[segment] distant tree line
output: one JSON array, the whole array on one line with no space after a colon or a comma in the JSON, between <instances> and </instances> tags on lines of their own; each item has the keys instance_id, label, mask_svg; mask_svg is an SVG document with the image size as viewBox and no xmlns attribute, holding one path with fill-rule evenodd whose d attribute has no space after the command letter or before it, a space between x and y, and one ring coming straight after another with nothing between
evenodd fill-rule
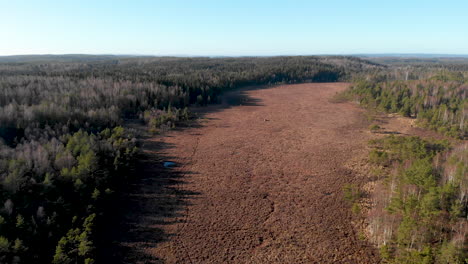
<instances>
[{"instance_id":1,"label":"distant tree line","mask_svg":"<svg viewBox=\"0 0 468 264\"><path fill-rule=\"evenodd\" d=\"M468 72L468 57L437 57L429 58L407 57L362 57L377 64L390 66L387 68L396 69L410 69L416 72L426 72L435 70L439 71L441 70L448 71L457 71Z\"/></svg>"}]
</instances>

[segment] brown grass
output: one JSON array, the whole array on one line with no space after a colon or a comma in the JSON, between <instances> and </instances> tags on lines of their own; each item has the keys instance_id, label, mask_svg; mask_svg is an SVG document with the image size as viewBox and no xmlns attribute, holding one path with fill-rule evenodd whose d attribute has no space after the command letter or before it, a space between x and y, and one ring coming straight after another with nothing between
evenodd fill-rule
<instances>
[{"instance_id":1,"label":"brown grass","mask_svg":"<svg viewBox=\"0 0 468 264\"><path fill-rule=\"evenodd\" d=\"M361 185L368 180L345 166L354 156L362 154L371 135L362 109L350 103L333 104L329 99L348 88L347 83L311 84L287 85L255 90L248 90L240 100L227 100L232 104L212 107L204 115L204 123L199 127L170 132L166 135L146 139L143 149L149 154L154 153L167 157L179 164L177 168L160 172L155 171L150 162L142 165L142 173L149 175L139 194L145 197L135 201L135 210L130 218L135 221L132 233L123 243L131 249L128 255L134 258L127 262L154 263L161 261L168 263L378 263L378 253L368 242L364 241L351 222L354 217L350 209L351 204L344 202L342 189L345 184ZM180 176L172 182L160 183L161 173L175 173ZM235 95L239 92L228 94L226 98ZM167 146L162 151L156 146ZM164 198L168 199L164 204L160 201ZM153 188L159 188L156 194Z\"/></svg>"}]
</instances>

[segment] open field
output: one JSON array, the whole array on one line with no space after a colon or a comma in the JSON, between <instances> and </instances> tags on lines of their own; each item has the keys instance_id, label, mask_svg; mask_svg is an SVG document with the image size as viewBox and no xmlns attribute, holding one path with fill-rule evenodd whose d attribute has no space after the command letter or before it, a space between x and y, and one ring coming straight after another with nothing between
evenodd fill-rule
<instances>
[{"instance_id":1,"label":"open field","mask_svg":"<svg viewBox=\"0 0 468 264\"><path fill-rule=\"evenodd\" d=\"M343 201L342 188L345 183L359 183L365 181L343 165L355 155L361 155L370 135L360 109L352 104L334 104L329 102L329 98L349 85L344 83L282 85L271 88L243 91L242 96L226 95L224 104L208 108L199 127L170 132L164 136L149 137L145 140L143 148L148 154L149 160L142 162L141 173L145 173L145 178L130 197L130 206L140 209L127 216L129 230L122 242L129 251L124 251L128 262L208 263L376 263L378 259L376 251L366 242L358 239L358 233L351 224L352 216L347 204ZM176 162L179 166L171 169L163 168L162 163L164 159Z\"/></svg>"}]
</instances>

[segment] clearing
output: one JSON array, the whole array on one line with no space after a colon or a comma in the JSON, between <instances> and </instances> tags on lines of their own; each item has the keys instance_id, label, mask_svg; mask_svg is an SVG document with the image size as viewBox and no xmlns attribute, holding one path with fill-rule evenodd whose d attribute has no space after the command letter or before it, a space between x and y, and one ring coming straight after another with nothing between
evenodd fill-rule
<instances>
[{"instance_id":1,"label":"clearing","mask_svg":"<svg viewBox=\"0 0 468 264\"><path fill-rule=\"evenodd\" d=\"M128 200L130 208L120 242L126 250L121 250L115 257L126 263L378 263L378 252L367 242L362 240L351 222L353 217L348 204L343 200L342 189L346 183L361 184L367 180L348 166L352 160L367 153L367 142L371 137L362 109L351 103L331 103L329 98L348 87L346 83L312 83L307 84L284 85L260 89L250 89L227 93L224 104L205 108L198 126L168 132L163 136L149 136L143 139L143 149L149 158L141 162L140 172L145 177L136 185ZM175 162L176 166L168 168L163 166L165 161Z\"/></svg>"}]
</instances>

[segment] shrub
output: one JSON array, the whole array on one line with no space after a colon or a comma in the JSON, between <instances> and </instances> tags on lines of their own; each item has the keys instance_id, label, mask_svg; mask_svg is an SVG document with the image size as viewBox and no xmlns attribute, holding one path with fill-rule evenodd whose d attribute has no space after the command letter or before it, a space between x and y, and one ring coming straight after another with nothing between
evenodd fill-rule
<instances>
[{"instance_id":1,"label":"shrub","mask_svg":"<svg viewBox=\"0 0 468 264\"><path fill-rule=\"evenodd\" d=\"M374 124L369 127L369 128L371 132L376 132L380 130L381 128L379 125L375 124Z\"/></svg>"}]
</instances>

